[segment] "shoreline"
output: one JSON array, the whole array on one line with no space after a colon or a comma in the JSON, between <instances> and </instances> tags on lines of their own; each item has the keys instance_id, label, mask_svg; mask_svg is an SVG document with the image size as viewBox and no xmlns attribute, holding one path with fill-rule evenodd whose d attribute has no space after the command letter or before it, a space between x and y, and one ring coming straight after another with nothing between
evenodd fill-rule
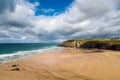
<instances>
[{"instance_id":1,"label":"shoreline","mask_svg":"<svg viewBox=\"0 0 120 80\"><path fill-rule=\"evenodd\" d=\"M63 48L61 49L56 49L43 52L39 54L27 57L23 58L25 59L21 59L14 61L9 62L2 64L0 64L0 79L3 80L42 80L120 80L120 75L119 77L120 71L120 51L102 50L95 49L89 50L85 49L67 48Z\"/></svg>"},{"instance_id":2,"label":"shoreline","mask_svg":"<svg viewBox=\"0 0 120 80\"><path fill-rule=\"evenodd\" d=\"M59 49L62 47L53 47L49 48L45 48L36 50L22 51L19 51L14 53L8 54L4 54L0 56L0 60L3 60L1 61L0 62L0 64L9 62L18 60L22 59L36 55L38 55L42 53L50 51L55 49ZM4 59L5 59L5 60L4 61Z\"/></svg>"}]
</instances>

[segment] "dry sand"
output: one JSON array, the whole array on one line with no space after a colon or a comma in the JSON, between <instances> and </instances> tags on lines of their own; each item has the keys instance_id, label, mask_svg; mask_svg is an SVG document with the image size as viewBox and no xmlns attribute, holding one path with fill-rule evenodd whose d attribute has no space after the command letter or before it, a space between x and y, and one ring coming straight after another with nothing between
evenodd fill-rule
<instances>
[{"instance_id":1,"label":"dry sand","mask_svg":"<svg viewBox=\"0 0 120 80\"><path fill-rule=\"evenodd\" d=\"M0 64L0 80L120 80L120 53L119 51L101 50L87 50L79 49L65 48L63 49L53 50L46 52L45 52L42 54L37 55L29 57L24 59L18 60L3 64Z\"/></svg>"}]
</instances>

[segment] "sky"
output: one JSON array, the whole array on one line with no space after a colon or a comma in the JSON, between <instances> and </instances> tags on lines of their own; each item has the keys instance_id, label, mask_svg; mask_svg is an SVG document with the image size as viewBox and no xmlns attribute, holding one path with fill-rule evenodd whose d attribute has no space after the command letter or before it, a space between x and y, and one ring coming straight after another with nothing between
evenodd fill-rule
<instances>
[{"instance_id":1,"label":"sky","mask_svg":"<svg viewBox=\"0 0 120 80\"><path fill-rule=\"evenodd\" d=\"M107 38L120 37L120 0L0 0L0 43L18 43L45 42L61 42L65 40L74 39L93 38Z\"/></svg>"}]
</instances>

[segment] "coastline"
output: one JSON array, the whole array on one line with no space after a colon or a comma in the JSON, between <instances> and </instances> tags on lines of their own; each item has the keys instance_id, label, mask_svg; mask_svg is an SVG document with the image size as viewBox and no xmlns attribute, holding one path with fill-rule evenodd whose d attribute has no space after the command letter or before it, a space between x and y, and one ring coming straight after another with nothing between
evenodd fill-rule
<instances>
[{"instance_id":1,"label":"coastline","mask_svg":"<svg viewBox=\"0 0 120 80\"><path fill-rule=\"evenodd\" d=\"M40 49L36 49L35 51L35 49L31 50L20 51L12 52L14 53L4 54L0 54L0 63L4 63L14 61L21 59L22 59L32 56L43 53L47 51L56 49L60 49L62 47L53 46L51 47L45 47Z\"/></svg>"},{"instance_id":2,"label":"coastline","mask_svg":"<svg viewBox=\"0 0 120 80\"><path fill-rule=\"evenodd\" d=\"M0 79L3 80L42 80L120 80L120 75L119 77L120 71L120 51L103 50L95 49L88 50L86 49L66 48L63 48L61 49L56 49L43 52L40 54L38 54L21 59L15 61L7 62L9 63L0 64Z\"/></svg>"}]
</instances>

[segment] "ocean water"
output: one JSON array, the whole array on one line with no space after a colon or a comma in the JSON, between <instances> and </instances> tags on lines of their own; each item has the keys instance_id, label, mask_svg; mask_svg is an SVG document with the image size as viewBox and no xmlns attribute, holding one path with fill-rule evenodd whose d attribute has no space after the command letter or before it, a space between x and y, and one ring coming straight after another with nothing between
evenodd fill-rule
<instances>
[{"instance_id":1,"label":"ocean water","mask_svg":"<svg viewBox=\"0 0 120 80\"><path fill-rule=\"evenodd\" d=\"M25 57L25 56L29 56L37 54L41 54L39 53L47 50L55 49L59 47L57 47L58 43L0 43L0 63L2 63L14 60Z\"/></svg>"}]
</instances>

